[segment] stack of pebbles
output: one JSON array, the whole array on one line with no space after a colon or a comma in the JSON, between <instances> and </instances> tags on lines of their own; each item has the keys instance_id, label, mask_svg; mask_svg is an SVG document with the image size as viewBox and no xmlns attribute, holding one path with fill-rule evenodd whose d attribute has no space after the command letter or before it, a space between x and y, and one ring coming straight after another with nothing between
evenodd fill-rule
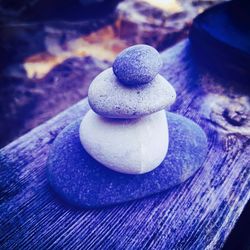
<instances>
[{"instance_id":1,"label":"stack of pebbles","mask_svg":"<svg viewBox=\"0 0 250 250\"><path fill-rule=\"evenodd\" d=\"M113 67L102 72L94 79L89 88L88 97L89 103L91 108L82 120L80 127L80 139L82 144L85 149L92 157L103 165L111 169L122 173L131 174L140 174L148 172L154 169L161 164L167 154L169 141L167 117L164 110L174 103L176 96L175 90L166 79L163 78L159 73L162 63L159 53L152 47L145 45L136 45L126 49L119 54L114 62Z\"/></svg>"},{"instance_id":2,"label":"stack of pebbles","mask_svg":"<svg viewBox=\"0 0 250 250\"><path fill-rule=\"evenodd\" d=\"M112 68L105 70L94 79L89 89L89 101L91 110L85 101L82 107L84 115L83 119L74 121L61 131L51 147L47 164L49 182L54 191L65 201L75 206L83 208L93 208L107 206L141 198L164 191L183 182L193 175L202 164L206 156L207 150L207 138L203 130L195 123L188 118L163 110L170 106L175 100L176 94L172 87L159 73L162 63L158 52L151 47L144 45L136 45L125 50L117 57Z\"/></svg>"}]
</instances>

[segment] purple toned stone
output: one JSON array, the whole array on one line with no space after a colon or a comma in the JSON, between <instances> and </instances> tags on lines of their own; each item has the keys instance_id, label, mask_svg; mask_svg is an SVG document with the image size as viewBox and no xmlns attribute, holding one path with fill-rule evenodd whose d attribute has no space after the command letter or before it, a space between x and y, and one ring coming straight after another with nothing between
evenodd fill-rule
<instances>
[{"instance_id":1,"label":"purple toned stone","mask_svg":"<svg viewBox=\"0 0 250 250\"><path fill-rule=\"evenodd\" d=\"M182 116L167 112L167 116L169 125L169 131L170 141L168 153L165 159L159 167L149 173L138 175L129 175L116 172L105 167L96 161L85 151L80 142L79 137L79 130L80 120L71 124L60 133L54 142L50 152L47 164L48 179L53 190L65 201L77 207L101 207L120 203L141 198L164 191L183 182L195 173L201 166L205 158L207 151L207 140L204 131L196 124L192 121Z\"/></svg>"},{"instance_id":2,"label":"purple toned stone","mask_svg":"<svg viewBox=\"0 0 250 250\"><path fill-rule=\"evenodd\" d=\"M113 64L113 70L115 75L116 75L120 82L126 85L133 86L144 84L151 82L159 72L162 65L162 60L157 50L150 46L142 44L138 45L134 45L124 50L118 55Z\"/></svg>"}]
</instances>

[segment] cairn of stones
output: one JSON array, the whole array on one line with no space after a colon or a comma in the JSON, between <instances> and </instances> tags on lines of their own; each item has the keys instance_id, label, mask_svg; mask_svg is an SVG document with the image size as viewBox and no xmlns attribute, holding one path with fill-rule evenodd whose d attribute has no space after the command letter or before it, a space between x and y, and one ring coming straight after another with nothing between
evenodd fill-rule
<instances>
[{"instance_id":1,"label":"cairn of stones","mask_svg":"<svg viewBox=\"0 0 250 250\"><path fill-rule=\"evenodd\" d=\"M162 61L160 55L153 47L146 45L136 45L128 48L121 52L115 60L112 67L100 73L92 82L89 88L88 95L89 104L91 108L83 118L80 127L80 139L83 146L88 153L96 160L106 167L119 172L127 174L142 174L151 171L161 164L167 154L169 142L168 124L165 109L168 109L174 102L176 98L176 94L174 89L171 85L159 72L162 66Z\"/></svg>"}]
</instances>

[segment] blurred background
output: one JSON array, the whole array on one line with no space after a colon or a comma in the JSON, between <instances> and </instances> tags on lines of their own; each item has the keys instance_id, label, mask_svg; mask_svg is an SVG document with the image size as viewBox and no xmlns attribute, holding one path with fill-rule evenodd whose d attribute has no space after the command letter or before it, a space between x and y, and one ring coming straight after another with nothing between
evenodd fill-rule
<instances>
[{"instance_id":1,"label":"blurred background","mask_svg":"<svg viewBox=\"0 0 250 250\"><path fill-rule=\"evenodd\" d=\"M128 0L121 1L109 0L66 0L62 1L56 0L1 0L0 6L0 148L35 127L49 119L86 96L88 87L92 79L101 71L110 66L119 51L133 44L144 43L152 46L161 51L177 43L187 37L193 19L207 8L223 1L221 0Z\"/></svg>"}]
</instances>

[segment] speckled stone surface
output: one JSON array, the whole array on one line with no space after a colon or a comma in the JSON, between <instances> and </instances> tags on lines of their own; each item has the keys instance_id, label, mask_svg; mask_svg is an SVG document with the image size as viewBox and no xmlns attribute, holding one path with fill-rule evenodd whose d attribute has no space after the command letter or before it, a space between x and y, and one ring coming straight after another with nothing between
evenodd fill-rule
<instances>
[{"instance_id":1,"label":"speckled stone surface","mask_svg":"<svg viewBox=\"0 0 250 250\"><path fill-rule=\"evenodd\" d=\"M162 66L162 60L157 50L150 46L141 44L139 45L135 45L128 48L124 50L118 55L113 64L113 71L121 83L128 85L132 85L132 86L136 85L145 84L153 80L155 76L159 73L159 71Z\"/></svg>"},{"instance_id":2,"label":"speckled stone surface","mask_svg":"<svg viewBox=\"0 0 250 250\"><path fill-rule=\"evenodd\" d=\"M128 87L120 83L115 76L111 68L109 68L98 75L92 82L89 88L88 95L89 104L96 113L103 116L113 118L135 118L150 114L159 111L172 105L176 98L176 93L174 89L171 85L165 78L158 74L154 79L154 80L147 84L134 87Z\"/></svg>"},{"instance_id":3,"label":"speckled stone surface","mask_svg":"<svg viewBox=\"0 0 250 250\"><path fill-rule=\"evenodd\" d=\"M148 173L140 175L129 175L116 172L105 167L89 156L80 143L79 134L79 130L80 120L71 124L60 133L54 142L51 148L47 164L47 171L49 183L55 192L66 202L80 208L91 207L101 207L141 198L161 192L183 182L196 172L204 160L207 152L207 141L206 136L202 129L192 121L182 116L171 113L167 113L169 128L170 143L168 153L165 159L159 167Z\"/></svg>"}]
</instances>

